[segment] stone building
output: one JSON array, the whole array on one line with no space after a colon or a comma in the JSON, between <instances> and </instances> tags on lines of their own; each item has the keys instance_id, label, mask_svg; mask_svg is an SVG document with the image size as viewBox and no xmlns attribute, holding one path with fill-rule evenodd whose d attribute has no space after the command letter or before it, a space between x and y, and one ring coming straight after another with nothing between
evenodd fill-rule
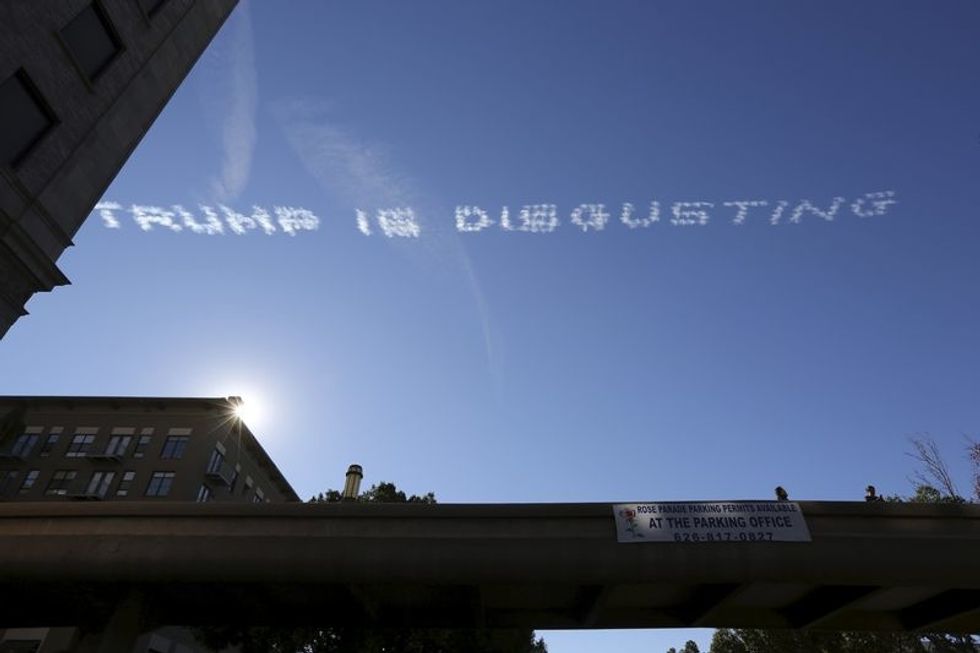
<instances>
[{"instance_id":1,"label":"stone building","mask_svg":"<svg viewBox=\"0 0 980 653\"><path fill-rule=\"evenodd\" d=\"M248 503L297 502L298 496L243 421L236 414L239 398L27 397L0 397L0 501L56 501L225 502ZM0 630L0 652L27 651L46 653L73 649L84 635L74 628L24 628ZM144 634L135 650L162 653L188 653L201 650L187 631L176 627Z\"/></svg>"},{"instance_id":2,"label":"stone building","mask_svg":"<svg viewBox=\"0 0 980 653\"><path fill-rule=\"evenodd\" d=\"M238 0L60 0L56 2L13 0L0 2L0 338L25 311L23 307L34 293L70 283L55 264L114 177L235 6Z\"/></svg>"}]
</instances>

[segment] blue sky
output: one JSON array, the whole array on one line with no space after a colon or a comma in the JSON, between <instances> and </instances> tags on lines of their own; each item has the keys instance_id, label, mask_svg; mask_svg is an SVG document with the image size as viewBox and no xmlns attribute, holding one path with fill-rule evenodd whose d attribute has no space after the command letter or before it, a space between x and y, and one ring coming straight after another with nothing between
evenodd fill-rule
<instances>
[{"instance_id":1,"label":"blue sky","mask_svg":"<svg viewBox=\"0 0 980 653\"><path fill-rule=\"evenodd\" d=\"M348 463L362 463L368 483L388 479L413 492L434 491L443 502L529 502L768 498L779 483L798 499L858 500L869 482L887 493L910 493L909 435L933 435L966 485L963 435L980 431L980 331L978 184L980 177L980 6L966 1L944 3L941 12L925 2L426 2L306 2L241 4L103 197L124 205L226 205L247 214L253 205L304 207L320 217L316 232L213 236L138 227L126 210L113 230L94 213L59 263L74 285L32 298L29 311L0 343L0 394L241 395L263 409L252 427L302 497L341 484ZM550 233L456 230L454 207L477 204L496 222L504 205L516 225L522 205L556 204L560 225ZM680 646L689 632L547 633L553 653ZM411 206L421 231L418 238L386 237L374 221L377 210ZM599 203L611 214L605 229L583 231L568 219L575 206ZM671 225L674 202L711 202L707 225ZM850 205L868 192L894 191L884 214L858 218ZM624 201L645 218L651 200L660 202L661 221L631 230L618 219ZM824 210L844 197L832 222L808 211L794 224L788 215L803 198ZM732 223L734 200L765 200L740 226ZM357 230L358 208L371 218L371 236ZM790 203L776 226L769 219L780 200Z\"/></svg>"}]
</instances>

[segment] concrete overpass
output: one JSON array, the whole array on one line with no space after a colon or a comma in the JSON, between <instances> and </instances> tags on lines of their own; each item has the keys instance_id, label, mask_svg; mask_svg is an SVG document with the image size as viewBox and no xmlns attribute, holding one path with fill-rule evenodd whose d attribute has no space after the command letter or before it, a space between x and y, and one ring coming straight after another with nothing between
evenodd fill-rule
<instances>
[{"instance_id":1,"label":"concrete overpass","mask_svg":"<svg viewBox=\"0 0 980 653\"><path fill-rule=\"evenodd\" d=\"M318 624L363 622L460 627L530 626L538 629L708 627L785 627L822 629L980 631L980 506L825 502L799 502L813 538L811 542L617 543L611 504L423 505L334 504L0 503L0 627L78 625L97 630L127 621L140 629L165 624Z\"/></svg>"}]
</instances>

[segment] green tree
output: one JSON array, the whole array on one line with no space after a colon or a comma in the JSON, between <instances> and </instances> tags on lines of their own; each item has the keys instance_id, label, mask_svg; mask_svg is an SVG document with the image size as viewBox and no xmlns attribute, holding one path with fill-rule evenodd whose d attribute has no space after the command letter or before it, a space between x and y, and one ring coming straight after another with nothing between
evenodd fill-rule
<instances>
[{"instance_id":1,"label":"green tree","mask_svg":"<svg viewBox=\"0 0 980 653\"><path fill-rule=\"evenodd\" d=\"M548 653L543 638L536 638L532 629L427 629L405 628L367 628L359 626L331 626L319 628L206 628L197 630L198 639L205 645L217 650L229 646L238 646L243 653ZM436 498L432 492L422 495L407 495L392 483L382 482L361 493L356 501L371 503L409 503L436 504ZM311 498L308 503L333 503L342 501L342 494L336 490L330 489Z\"/></svg>"}]
</instances>

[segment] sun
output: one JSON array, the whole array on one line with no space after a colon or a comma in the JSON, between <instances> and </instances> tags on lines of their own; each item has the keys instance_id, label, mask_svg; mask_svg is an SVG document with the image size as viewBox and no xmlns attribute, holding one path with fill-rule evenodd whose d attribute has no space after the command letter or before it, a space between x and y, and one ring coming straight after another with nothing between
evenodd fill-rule
<instances>
[{"instance_id":1,"label":"sun","mask_svg":"<svg viewBox=\"0 0 980 653\"><path fill-rule=\"evenodd\" d=\"M234 410L235 417L249 427L254 429L261 423L263 412L261 402L253 395L246 397L241 397L236 403Z\"/></svg>"}]
</instances>

